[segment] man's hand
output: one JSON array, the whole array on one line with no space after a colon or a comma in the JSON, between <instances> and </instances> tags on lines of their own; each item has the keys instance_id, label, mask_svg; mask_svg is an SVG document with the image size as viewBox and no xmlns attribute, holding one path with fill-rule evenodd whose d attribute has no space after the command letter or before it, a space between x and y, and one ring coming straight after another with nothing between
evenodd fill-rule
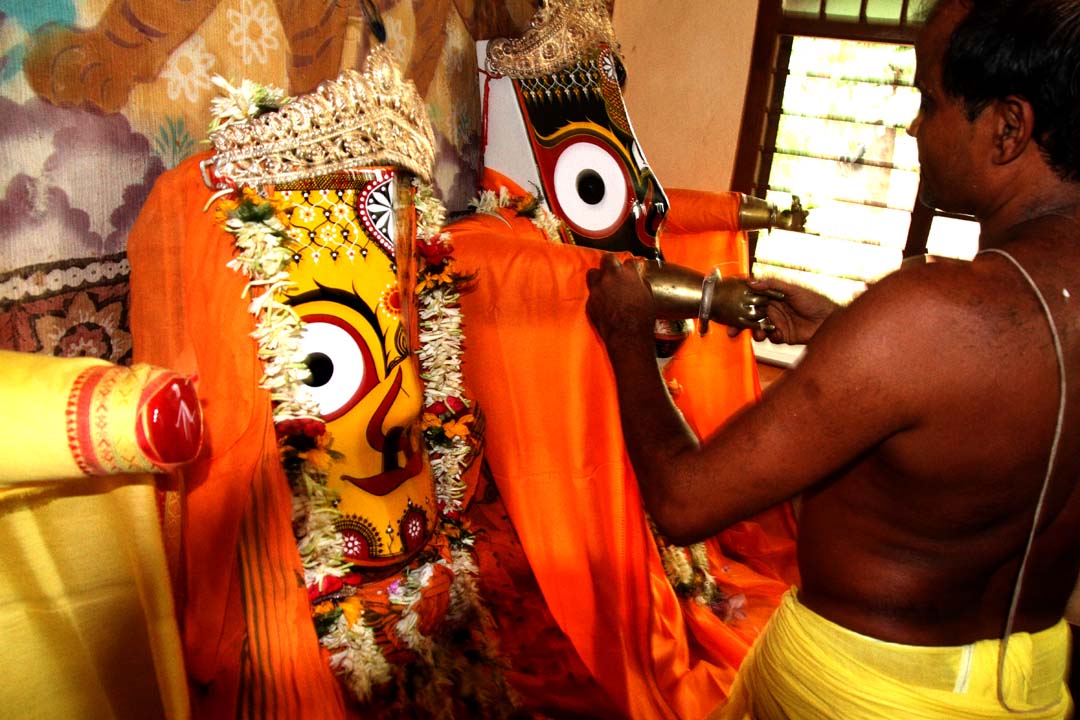
<instances>
[{"instance_id":1,"label":"man's hand","mask_svg":"<svg viewBox=\"0 0 1080 720\"><path fill-rule=\"evenodd\" d=\"M652 292L643 278L644 266L642 260L635 258L620 262L615 254L604 254L600 267L588 270L585 277L589 292L585 311L606 346L610 347L613 340L619 339L645 341L652 347L655 321L655 313Z\"/></svg>"},{"instance_id":2,"label":"man's hand","mask_svg":"<svg viewBox=\"0 0 1080 720\"><path fill-rule=\"evenodd\" d=\"M763 340L767 338L777 344L803 344L809 341L820 326L839 306L828 298L808 288L772 278L749 280L747 283L752 290L767 295L772 299L768 306L768 319L773 327L769 332L762 328L756 328L751 331L755 340ZM734 336L740 331L735 328L729 328L729 335ZM784 294L782 298L777 298L772 291L779 291Z\"/></svg>"}]
</instances>

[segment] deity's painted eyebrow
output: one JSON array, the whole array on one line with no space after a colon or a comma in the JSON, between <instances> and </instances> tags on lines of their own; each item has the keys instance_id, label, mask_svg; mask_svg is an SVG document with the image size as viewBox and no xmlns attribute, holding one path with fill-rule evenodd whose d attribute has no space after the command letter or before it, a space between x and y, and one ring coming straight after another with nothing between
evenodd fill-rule
<instances>
[{"instance_id":1,"label":"deity's painted eyebrow","mask_svg":"<svg viewBox=\"0 0 1080 720\"><path fill-rule=\"evenodd\" d=\"M288 298L286 302L290 307L320 300L328 301L343 305L353 310L363 317L376 331L380 332L380 325L377 315L371 307L355 290L351 291L339 288L325 286L316 282L317 289L308 291Z\"/></svg>"}]
</instances>

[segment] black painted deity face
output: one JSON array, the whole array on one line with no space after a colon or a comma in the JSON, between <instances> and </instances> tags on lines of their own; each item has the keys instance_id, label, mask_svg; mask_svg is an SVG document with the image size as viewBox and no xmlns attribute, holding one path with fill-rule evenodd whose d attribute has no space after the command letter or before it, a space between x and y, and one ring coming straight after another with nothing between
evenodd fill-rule
<instances>
[{"instance_id":1,"label":"black painted deity face","mask_svg":"<svg viewBox=\"0 0 1080 720\"><path fill-rule=\"evenodd\" d=\"M668 199L648 164L630 125L620 88L621 62L609 48L600 45L594 54L551 76L513 81L526 123L533 155L539 169L544 194L552 211L565 222L576 244L611 251L628 251L645 258L660 258L657 232L668 208Z\"/></svg>"}]
</instances>

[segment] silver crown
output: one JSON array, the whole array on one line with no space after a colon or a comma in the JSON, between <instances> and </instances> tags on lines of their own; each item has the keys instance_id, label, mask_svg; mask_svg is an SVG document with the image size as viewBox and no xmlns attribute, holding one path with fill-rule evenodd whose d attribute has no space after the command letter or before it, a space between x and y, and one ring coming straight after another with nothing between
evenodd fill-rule
<instances>
[{"instance_id":1,"label":"silver crown","mask_svg":"<svg viewBox=\"0 0 1080 720\"><path fill-rule=\"evenodd\" d=\"M215 173L240 185L258 186L307 180L360 167L387 165L404 168L430 183L434 166L435 140L424 102L411 81L405 80L389 52L380 44L369 53L364 73L346 69L336 80L323 83L313 93L297 98L278 109L243 122L231 124L211 133L210 139L215 149Z\"/></svg>"},{"instance_id":2,"label":"silver crown","mask_svg":"<svg viewBox=\"0 0 1080 720\"><path fill-rule=\"evenodd\" d=\"M538 11L525 34L521 38L513 39L502 38L491 41L487 47L486 70L491 73L518 79L533 78L553 74L575 63L600 44L605 44L618 54L619 48L609 14L606 0L567 0L559 3L549 0Z\"/></svg>"}]
</instances>

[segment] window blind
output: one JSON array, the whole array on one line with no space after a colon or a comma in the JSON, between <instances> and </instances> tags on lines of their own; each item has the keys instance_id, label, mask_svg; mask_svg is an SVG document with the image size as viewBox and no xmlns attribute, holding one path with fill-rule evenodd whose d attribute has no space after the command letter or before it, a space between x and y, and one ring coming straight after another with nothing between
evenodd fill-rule
<instances>
[{"instance_id":1,"label":"window blind","mask_svg":"<svg viewBox=\"0 0 1080 720\"><path fill-rule=\"evenodd\" d=\"M766 151L770 153L766 198L787 208L796 194L809 211L806 234L774 230L757 237L754 273L763 276L779 276L811 285L841 302L848 302L870 282L895 269L901 263L919 183L916 143L905 131L918 110L919 96L913 85L915 62L913 46L812 37L792 37L779 107L769 109L775 123L775 140Z\"/></svg>"},{"instance_id":2,"label":"window blind","mask_svg":"<svg viewBox=\"0 0 1080 720\"><path fill-rule=\"evenodd\" d=\"M813 16L829 20L852 21L901 24L906 21L910 4L909 0L783 0L783 10L785 14Z\"/></svg>"}]
</instances>

